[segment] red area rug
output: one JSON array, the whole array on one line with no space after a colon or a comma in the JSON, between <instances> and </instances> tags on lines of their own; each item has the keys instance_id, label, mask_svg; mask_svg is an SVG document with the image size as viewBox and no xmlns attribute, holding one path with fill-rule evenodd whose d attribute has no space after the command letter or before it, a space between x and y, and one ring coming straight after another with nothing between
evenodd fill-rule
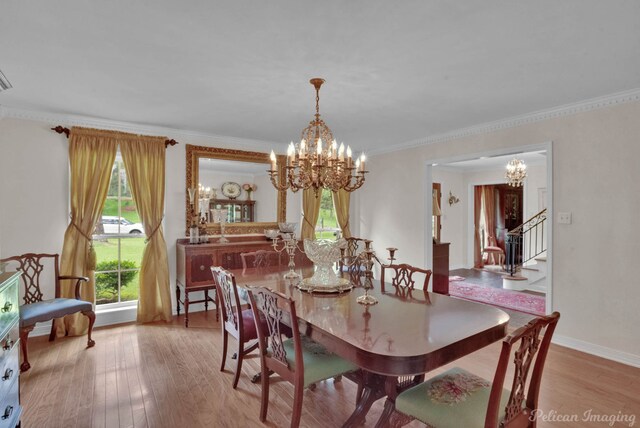
<instances>
[{"instance_id":1,"label":"red area rug","mask_svg":"<svg viewBox=\"0 0 640 428\"><path fill-rule=\"evenodd\" d=\"M515 310L535 315L544 315L546 307L544 297L510 290L499 289L487 286L458 281L451 281L449 284L449 292L451 296L461 298L472 301L480 302Z\"/></svg>"}]
</instances>

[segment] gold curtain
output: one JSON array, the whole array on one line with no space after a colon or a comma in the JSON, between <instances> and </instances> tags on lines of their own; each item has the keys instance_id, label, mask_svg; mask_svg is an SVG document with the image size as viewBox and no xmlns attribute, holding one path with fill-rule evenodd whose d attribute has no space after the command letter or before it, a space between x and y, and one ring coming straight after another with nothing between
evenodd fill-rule
<instances>
[{"instance_id":1,"label":"gold curtain","mask_svg":"<svg viewBox=\"0 0 640 428\"><path fill-rule=\"evenodd\" d=\"M70 131L69 142L70 179L71 191L70 198L71 222L65 233L61 261L61 275L86 276L90 278L89 282L81 286L81 298L95 304L95 287L94 272L87 269L87 262L93 231L101 216L108 190L112 168L116 155L118 143L109 132L75 127ZM85 334L88 328L88 319L78 313L64 318L64 322L56 322L56 336ZM61 286L61 297L71 298L75 296L74 285L69 281L62 281Z\"/></svg>"},{"instance_id":2,"label":"gold curtain","mask_svg":"<svg viewBox=\"0 0 640 428\"><path fill-rule=\"evenodd\" d=\"M313 188L303 190L303 213L301 233L301 239L315 239L315 227L319 216L321 201L321 190L319 191L317 197Z\"/></svg>"},{"instance_id":3,"label":"gold curtain","mask_svg":"<svg viewBox=\"0 0 640 428\"><path fill-rule=\"evenodd\" d=\"M349 221L350 207L350 192L340 188L337 192L332 192L333 202L336 215L338 223L342 231L342 236L345 238L350 238L352 235L350 229Z\"/></svg>"},{"instance_id":4,"label":"gold curtain","mask_svg":"<svg viewBox=\"0 0 640 428\"><path fill-rule=\"evenodd\" d=\"M137 322L148 322L160 320L168 321L172 319L168 259L166 242L163 235L162 223L164 212L165 182L165 137L157 137L137 136L136 140L130 139L121 142L120 147L132 195L143 224L147 238L142 258L139 279L139 294L137 316Z\"/></svg>"}]
</instances>

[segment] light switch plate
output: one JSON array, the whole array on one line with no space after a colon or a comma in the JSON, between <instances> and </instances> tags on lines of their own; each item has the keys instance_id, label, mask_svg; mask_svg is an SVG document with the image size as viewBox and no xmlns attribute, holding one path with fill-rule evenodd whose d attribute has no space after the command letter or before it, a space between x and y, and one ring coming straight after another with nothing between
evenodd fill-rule
<instances>
[{"instance_id":1,"label":"light switch plate","mask_svg":"<svg viewBox=\"0 0 640 428\"><path fill-rule=\"evenodd\" d=\"M558 215L558 223L561 224L571 224L572 222L572 216L570 212L559 212Z\"/></svg>"}]
</instances>

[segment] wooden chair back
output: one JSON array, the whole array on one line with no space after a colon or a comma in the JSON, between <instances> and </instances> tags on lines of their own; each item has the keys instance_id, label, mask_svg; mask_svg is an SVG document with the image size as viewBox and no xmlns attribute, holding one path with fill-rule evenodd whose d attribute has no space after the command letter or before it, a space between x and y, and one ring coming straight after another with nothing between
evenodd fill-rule
<instances>
[{"instance_id":1,"label":"wooden chair back","mask_svg":"<svg viewBox=\"0 0 640 428\"><path fill-rule=\"evenodd\" d=\"M294 301L280 293L261 287L253 287L248 290L251 306L256 320L262 319L266 322L262 325L256 322L263 374L266 369L272 370L286 380L301 388L304 383L304 372L301 341ZM295 367L291 367L287 359L283 336L292 333L293 338ZM286 326L290 326L291 332L285 331Z\"/></svg>"},{"instance_id":2,"label":"wooden chair back","mask_svg":"<svg viewBox=\"0 0 640 428\"><path fill-rule=\"evenodd\" d=\"M372 241L367 239L352 237L348 238L345 238L346 242L346 246L340 250L341 252L341 257L339 262L339 266L341 271L346 271L346 267L354 263L356 258L365 250L371 249L371 245Z\"/></svg>"},{"instance_id":3,"label":"wooden chair back","mask_svg":"<svg viewBox=\"0 0 640 428\"><path fill-rule=\"evenodd\" d=\"M6 263L15 268L23 274L21 276L24 287L24 296L23 298L24 304L29 304L42 301L43 297L41 286L41 275L43 271L47 270L47 267L52 265L53 269L51 279L53 279L55 287L55 298L60 298L59 254L33 253L27 253L17 256L1 259L0 263Z\"/></svg>"},{"instance_id":4,"label":"wooden chair back","mask_svg":"<svg viewBox=\"0 0 640 428\"><path fill-rule=\"evenodd\" d=\"M238 290L234 275L221 267L211 267L211 270L218 297L218 304L220 307L222 318L224 329L240 340L243 333L243 318Z\"/></svg>"},{"instance_id":5,"label":"wooden chair back","mask_svg":"<svg viewBox=\"0 0 640 428\"><path fill-rule=\"evenodd\" d=\"M256 250L258 251L241 253L240 256L242 261L242 265L243 269L252 268L258 268L272 266L281 266L281 254L276 251L260 250Z\"/></svg>"},{"instance_id":6,"label":"wooden chair back","mask_svg":"<svg viewBox=\"0 0 640 428\"><path fill-rule=\"evenodd\" d=\"M422 286L424 296L428 298L428 286L432 271L412 266L408 264L389 264L387 265L381 264L381 291L385 293L385 280L391 279L391 283L395 289L395 294L401 297L411 297L416 284L418 277L423 276Z\"/></svg>"},{"instance_id":7,"label":"wooden chair back","mask_svg":"<svg viewBox=\"0 0 640 428\"><path fill-rule=\"evenodd\" d=\"M531 427L530 415L538 408L538 400L541 380L546 358L552 337L560 316L559 312L555 312L549 316L534 319L505 338L502 343L502 349L491 389L485 421L485 426L518 427ZM506 408L506 414L503 420L499 422L500 403L503 385L511 356L511 352L514 347L516 348L513 361L515 368L509 399ZM541 332L545 330L541 338ZM529 370L533 367L533 371Z\"/></svg>"},{"instance_id":8,"label":"wooden chair back","mask_svg":"<svg viewBox=\"0 0 640 428\"><path fill-rule=\"evenodd\" d=\"M362 252L359 254L349 259L345 258L341 258L341 270L342 276L347 278L357 287L362 286L364 281L366 280L366 273L368 266L368 261L366 253Z\"/></svg>"}]
</instances>

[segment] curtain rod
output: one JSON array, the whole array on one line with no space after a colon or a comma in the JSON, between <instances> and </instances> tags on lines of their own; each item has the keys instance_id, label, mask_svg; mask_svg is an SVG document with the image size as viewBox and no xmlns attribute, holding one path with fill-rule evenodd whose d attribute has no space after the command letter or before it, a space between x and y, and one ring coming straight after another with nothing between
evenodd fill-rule
<instances>
[{"instance_id":1,"label":"curtain rod","mask_svg":"<svg viewBox=\"0 0 640 428\"><path fill-rule=\"evenodd\" d=\"M50 129L60 134L64 133L65 134L67 138L69 138L70 130L69 128L63 127L59 125L55 127ZM172 139L167 139L165 142L165 149L169 146L174 146L177 144L179 144L176 140Z\"/></svg>"}]
</instances>

